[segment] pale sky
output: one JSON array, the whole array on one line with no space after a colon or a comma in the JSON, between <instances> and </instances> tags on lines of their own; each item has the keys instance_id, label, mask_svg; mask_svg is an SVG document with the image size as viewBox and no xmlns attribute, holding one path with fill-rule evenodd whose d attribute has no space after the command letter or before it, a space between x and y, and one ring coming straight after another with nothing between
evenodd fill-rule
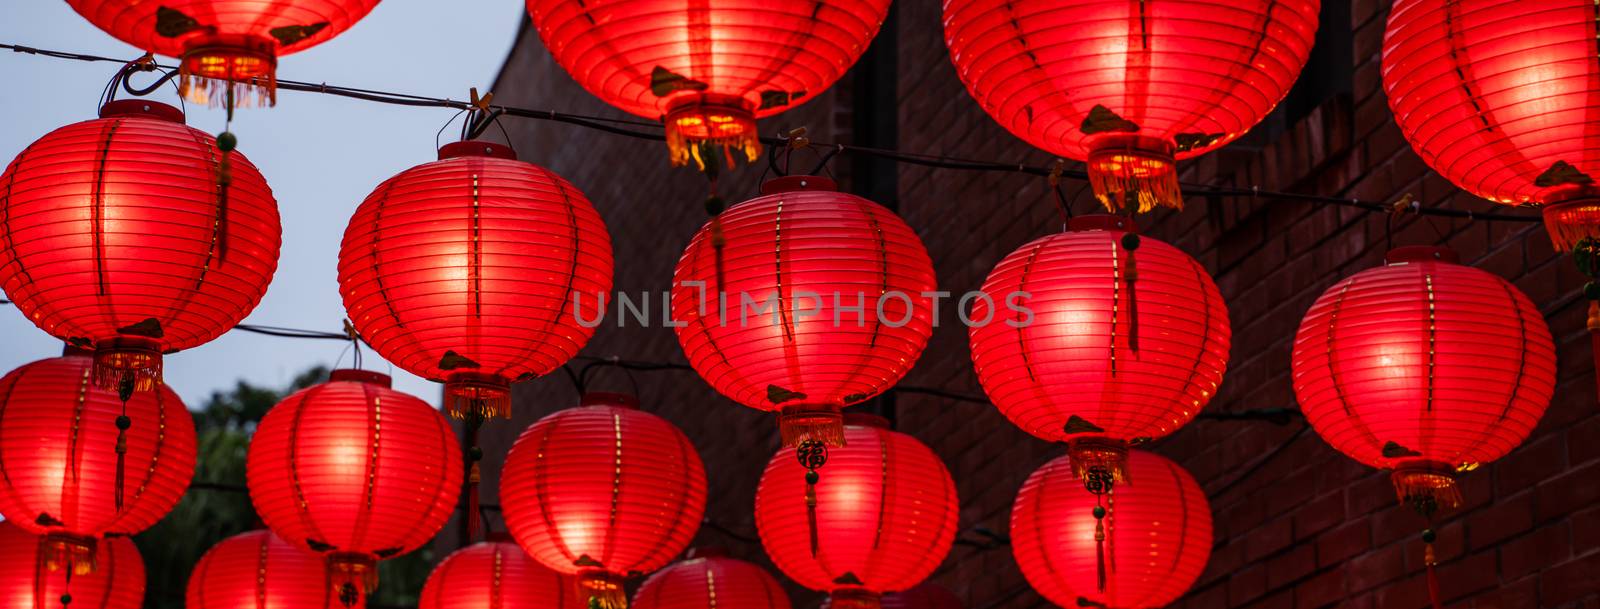
<instances>
[{"instance_id":1,"label":"pale sky","mask_svg":"<svg viewBox=\"0 0 1600 609\"><path fill-rule=\"evenodd\" d=\"M413 165L435 159L434 136L454 110L391 106L315 94L280 91L277 107L240 109L232 126L242 152L261 170L277 197L284 230L284 247L273 284L246 323L339 331L344 314L336 282L337 252L345 225L357 205L379 182ZM469 86L486 90L509 50L525 10L522 0L388 0L348 31L329 42L280 60L280 78L460 99L467 99ZM0 50L0 163L8 163L22 149L54 128L95 117L100 92L119 66L52 59ZM166 357L165 380L193 407L215 390L231 388L238 379L275 388L309 366L336 364L345 342L278 338L233 331L207 345ZM96 29L60 0L0 0L0 42L132 59L141 53ZM0 372L60 353L60 343L26 321L13 305L0 305ZM396 388L439 404L440 387L393 368ZM223 129L223 111L190 104L187 123L212 135ZM390 365L368 352L365 367L390 373ZM169 88L149 98L176 105L176 94ZM458 130L446 130L445 142Z\"/></svg>"}]
</instances>

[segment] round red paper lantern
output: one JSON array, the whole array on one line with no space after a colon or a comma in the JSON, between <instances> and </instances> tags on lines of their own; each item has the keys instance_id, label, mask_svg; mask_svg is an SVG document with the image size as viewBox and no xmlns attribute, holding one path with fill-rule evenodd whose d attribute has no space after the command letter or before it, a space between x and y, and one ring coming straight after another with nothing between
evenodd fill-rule
<instances>
[{"instance_id":1,"label":"round red paper lantern","mask_svg":"<svg viewBox=\"0 0 1600 609\"><path fill-rule=\"evenodd\" d=\"M581 596L596 598L607 609L625 607L624 578L631 573L646 573L662 567L685 548L699 527L704 512L707 488L704 468L697 451L680 430L662 418L638 410L633 396L593 393L583 396L580 406L548 415L524 431L508 453L501 478L500 495L506 524L513 537L536 560L555 571L577 576Z\"/></svg>"},{"instance_id":2,"label":"round red paper lantern","mask_svg":"<svg viewBox=\"0 0 1600 609\"><path fill-rule=\"evenodd\" d=\"M230 107L249 101L244 95L257 92L275 104L275 71L278 57L301 51L329 40L351 27L377 5L379 0L297 0L293 2L262 2L258 0L163 0L155 3L142 0L67 0L70 6L95 26L122 41L143 50L181 59L180 89L196 102L223 101Z\"/></svg>"},{"instance_id":3,"label":"round red paper lantern","mask_svg":"<svg viewBox=\"0 0 1600 609\"><path fill-rule=\"evenodd\" d=\"M932 301L926 295L936 288L932 263L916 234L894 213L859 196L838 192L833 181L812 175L771 180L762 186L762 195L731 207L696 233L680 260L673 276L672 313L679 341L694 370L720 393L748 407L781 413L780 427L785 447L811 437L838 446L840 408L875 397L898 382L914 364L930 337L934 320Z\"/></svg>"},{"instance_id":4,"label":"round red paper lantern","mask_svg":"<svg viewBox=\"0 0 1600 609\"><path fill-rule=\"evenodd\" d=\"M1415 246L1390 250L1385 266L1362 271L1330 287L1311 307L1297 331L1292 362L1294 386L1302 411L1316 431L1334 448L1369 466L1393 470L1392 478L1402 501L1422 506L1452 507L1461 501L1454 474L1500 458L1526 438L1545 411L1555 387L1556 359L1552 339L1540 310L1516 287L1498 276L1459 264L1456 252L1443 248Z\"/></svg>"},{"instance_id":5,"label":"round red paper lantern","mask_svg":"<svg viewBox=\"0 0 1600 609\"><path fill-rule=\"evenodd\" d=\"M518 545L508 540L494 540L476 544L457 550L436 566L424 585L418 609L583 609L588 606L585 599L580 599L571 578L549 569L530 558Z\"/></svg>"},{"instance_id":6,"label":"round red paper lantern","mask_svg":"<svg viewBox=\"0 0 1600 609\"><path fill-rule=\"evenodd\" d=\"M1206 153L1235 140L1266 116L1290 89L1306 61L1314 41L1320 7L1318 0L1244 0L1220 3L1203 0L1165 0L1158 2L1110 2L1042 0L949 0L944 3L944 33L956 71L980 106L995 120L1018 137L1053 154L1086 162L1096 195L1108 209L1183 206L1174 162Z\"/></svg>"},{"instance_id":7,"label":"round red paper lantern","mask_svg":"<svg viewBox=\"0 0 1600 609\"><path fill-rule=\"evenodd\" d=\"M800 463L793 448L781 449L768 464L756 492L756 524L764 547L779 569L802 586L829 593L834 609L877 608L881 593L911 588L932 573L950 550L957 528L959 507L955 485L943 462L926 446L910 436L887 429L887 422L878 417L851 413L844 427L846 446L828 450L825 467L818 467L814 489L809 489L808 468ZM815 515L809 512L807 494L815 493Z\"/></svg>"},{"instance_id":8,"label":"round red paper lantern","mask_svg":"<svg viewBox=\"0 0 1600 609\"><path fill-rule=\"evenodd\" d=\"M196 459L196 437L192 417L178 396L167 386L133 394L125 404L117 394L94 387L91 358L86 355L69 355L31 362L0 378L0 487L0 513L11 523L33 534L43 535L55 551L52 562L71 560L89 563L98 541L108 534L127 536L142 531L163 518L182 497L192 477ZM123 482L118 483L118 418L125 412L129 422L121 467Z\"/></svg>"},{"instance_id":9,"label":"round red paper lantern","mask_svg":"<svg viewBox=\"0 0 1600 609\"><path fill-rule=\"evenodd\" d=\"M761 154L755 119L775 115L820 95L849 69L866 49L887 15L890 0L733 0L711 3L682 0L625 0L598 3L563 0L527 0L533 25L557 62L587 90L618 109L664 123L673 164L705 163L697 144L706 143L729 151L741 151L751 161Z\"/></svg>"},{"instance_id":10,"label":"round red paper lantern","mask_svg":"<svg viewBox=\"0 0 1600 609\"><path fill-rule=\"evenodd\" d=\"M263 177L240 152L220 152L213 137L184 125L184 115L173 107L142 100L116 100L102 107L99 118L53 130L19 154L0 179L0 286L23 314L38 327L63 341L96 350L96 383L108 388L130 382L143 391L160 382L162 355L208 343L243 319L260 301L276 268L282 234L276 204ZM226 188L218 178L227 175Z\"/></svg>"},{"instance_id":11,"label":"round red paper lantern","mask_svg":"<svg viewBox=\"0 0 1600 609\"><path fill-rule=\"evenodd\" d=\"M563 365L586 344L603 315L605 296L610 290L613 265L609 234L595 209L577 188L547 169L517 160L510 147L468 140L441 147L439 160L408 169L379 185L354 213L344 235L339 262L340 291L350 319L365 341L389 361L416 375L446 384L446 411L459 418L469 413L510 418L510 383L543 375Z\"/></svg>"},{"instance_id":12,"label":"round red paper lantern","mask_svg":"<svg viewBox=\"0 0 1600 609\"><path fill-rule=\"evenodd\" d=\"M186 609L265 609L269 608L320 609L358 609L366 603L357 596L354 604L346 605L339 600L328 582L324 561L318 556L281 540L268 530L257 530L236 535L220 542L207 551L193 569L187 585Z\"/></svg>"},{"instance_id":13,"label":"round red paper lantern","mask_svg":"<svg viewBox=\"0 0 1600 609\"><path fill-rule=\"evenodd\" d=\"M694 557L677 562L655 573L643 583L633 597L632 609L717 609L721 607L736 607L740 609L790 609L791 605L784 589L765 569L751 563L727 557L721 551L705 551L697 549Z\"/></svg>"},{"instance_id":14,"label":"round red paper lantern","mask_svg":"<svg viewBox=\"0 0 1600 609\"><path fill-rule=\"evenodd\" d=\"M991 321L969 326L970 349L977 375L990 399L1015 425L1046 441L1065 441L1080 472L1103 467L1117 480L1122 479L1121 457L1128 445L1165 436L1193 419L1215 395L1228 363L1231 335L1227 306L1207 271L1189 255L1157 239L1139 236L1132 222L1119 216L1094 215L1072 218L1066 232L1044 236L1016 250L997 265L981 288L991 299L975 301L970 319Z\"/></svg>"},{"instance_id":15,"label":"round red paper lantern","mask_svg":"<svg viewBox=\"0 0 1600 609\"><path fill-rule=\"evenodd\" d=\"M96 567L92 571L74 570L69 577L68 570L39 569L38 556L52 553L49 538L34 535L8 521L0 523L0 596L6 608L29 609L54 608L67 606L60 603L63 595L71 595L71 609L139 609L143 603L146 584L145 567L138 551L132 541L124 537L106 539L94 548L92 562Z\"/></svg>"},{"instance_id":16,"label":"round red paper lantern","mask_svg":"<svg viewBox=\"0 0 1600 609\"><path fill-rule=\"evenodd\" d=\"M1427 164L1462 189L1489 200L1508 205L1544 204L1545 223L1558 249L1571 249L1580 239L1600 237L1600 191L1593 182L1600 173L1600 158L1591 152L1600 148L1600 132L1592 128L1592 101L1600 92L1600 66L1594 61L1597 30L1593 3L1580 0L1399 0L1389 13L1382 58L1382 80L1394 117L1404 136Z\"/></svg>"},{"instance_id":17,"label":"round red paper lantern","mask_svg":"<svg viewBox=\"0 0 1600 609\"><path fill-rule=\"evenodd\" d=\"M275 405L258 424L247 454L247 479L251 500L266 525L282 540L325 556L333 586L342 601L370 592L376 584L376 561L405 554L429 541L450 516L462 487L463 471L461 452L448 421L423 400L390 388L390 377L365 370L333 370L328 381L292 394Z\"/></svg>"},{"instance_id":18,"label":"round red paper lantern","mask_svg":"<svg viewBox=\"0 0 1600 609\"><path fill-rule=\"evenodd\" d=\"M1062 607L1164 607L1186 593L1204 569L1212 548L1212 514L1205 494L1187 471L1164 457L1144 451L1131 451L1128 462L1133 484L1116 486L1115 495L1103 497L1084 492L1083 483L1066 457L1055 459L1034 472L1019 491L1012 508L1010 531L1014 556L1027 581L1041 596ZM1096 518L1096 505L1108 507L1103 519Z\"/></svg>"}]
</instances>

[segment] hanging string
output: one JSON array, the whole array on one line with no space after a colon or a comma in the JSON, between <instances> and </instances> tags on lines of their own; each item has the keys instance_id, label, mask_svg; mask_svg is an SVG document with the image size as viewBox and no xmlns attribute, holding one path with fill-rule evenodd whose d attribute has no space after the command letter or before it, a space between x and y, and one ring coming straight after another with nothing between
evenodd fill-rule
<instances>
[{"instance_id":1,"label":"hanging string","mask_svg":"<svg viewBox=\"0 0 1600 609\"><path fill-rule=\"evenodd\" d=\"M816 487L820 480L819 470L825 465L828 456L826 444L817 439L808 439L801 442L795 449L796 458L800 465L807 470L805 476L806 489L805 498L807 510L810 550L814 559L819 553L819 532L817 518L817 503Z\"/></svg>"},{"instance_id":2,"label":"hanging string","mask_svg":"<svg viewBox=\"0 0 1600 609\"><path fill-rule=\"evenodd\" d=\"M76 570L76 566L70 559L65 570L65 581L62 593L59 598L62 609L67 609L74 600L70 592L73 574Z\"/></svg>"}]
</instances>

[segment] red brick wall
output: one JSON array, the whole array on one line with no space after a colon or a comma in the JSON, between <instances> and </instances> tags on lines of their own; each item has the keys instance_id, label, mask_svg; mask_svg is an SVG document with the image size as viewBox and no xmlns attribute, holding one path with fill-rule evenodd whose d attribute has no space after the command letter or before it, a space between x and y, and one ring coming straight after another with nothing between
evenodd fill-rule
<instances>
[{"instance_id":1,"label":"red brick wall","mask_svg":"<svg viewBox=\"0 0 1600 609\"><path fill-rule=\"evenodd\" d=\"M1511 279L1541 306L1556 338L1560 363L1559 390L1543 422L1519 451L1464 477L1465 506L1438 524L1440 573L1449 607L1600 607L1600 427L1579 276L1551 247L1538 225L1408 216L1392 219L1348 208L1248 198L1191 198L1183 212L1159 212L1145 221L1149 233L1182 247L1209 268L1229 303L1235 341L1230 368L1211 412L1294 406L1288 360L1293 331L1312 301L1338 278L1378 264L1389 239L1398 244L1444 243L1459 250L1466 262ZM1386 477L1332 451L1299 421L1284 425L1201 419L1154 446L1189 469L1208 491L1217 526L1210 565L1181 607L1412 609L1426 605L1419 518L1397 505ZM1336 97L1258 148L1236 145L1188 164L1186 181L1391 201L1410 193L1425 206L1488 210L1489 204L1459 192L1420 163L1393 125L1377 79L1383 18L1380 0L1352 2L1354 94ZM660 144L610 136L552 123L520 121L508 125L522 158L555 168L589 194L610 226L617 254L619 290L666 290L680 249L703 221L704 180L692 171L669 169ZM898 210L927 243L943 290L974 290L1002 255L1060 225L1042 178L1018 175L937 170L901 165ZM899 149L1043 165L1052 160L1005 133L970 100L945 56L936 1L902 0L897 8ZM751 508L758 475L777 443L771 419L719 397L689 372L606 372L596 373L592 388L626 389L636 381L647 409L676 422L700 449L712 481L708 517L741 535L754 536ZM1029 472L1061 451L1010 426L992 407L900 394L897 427L929 444L950 465L962 498L962 525L1006 532L1011 499ZM579 89L552 61L534 34L525 31L497 83L497 102L621 117ZM975 608L1049 606L1025 584L1007 550L957 545L934 577ZM971 371L965 335L950 306L908 384L981 395ZM575 403L573 388L560 374L517 387L518 419L486 434L487 463L495 464L518 430L543 414ZM617 328L614 318L605 324L584 354L644 360L684 362L670 328ZM763 127L767 134L803 123L817 140L849 141L849 77L839 87ZM736 556L764 562L759 546L704 527L696 542L728 546ZM723 196L736 201L752 192L760 165L723 180ZM795 588L797 607L810 606L818 596ZM486 470L487 501L494 501L494 465Z\"/></svg>"}]
</instances>

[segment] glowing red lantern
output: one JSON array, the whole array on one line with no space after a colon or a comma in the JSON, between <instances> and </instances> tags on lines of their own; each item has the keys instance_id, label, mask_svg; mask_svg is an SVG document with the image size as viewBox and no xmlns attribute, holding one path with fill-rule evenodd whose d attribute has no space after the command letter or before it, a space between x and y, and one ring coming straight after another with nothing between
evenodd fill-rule
<instances>
[{"instance_id":1,"label":"glowing red lantern","mask_svg":"<svg viewBox=\"0 0 1600 609\"><path fill-rule=\"evenodd\" d=\"M69 606L74 609L138 609L142 606L145 592L145 567L137 549L130 539L122 537L108 539L93 549L92 562L98 566L93 571L40 569L37 557L52 552L50 539L30 534L12 522L0 522L0 600L7 609L43 609ZM71 602L61 603L64 598Z\"/></svg>"},{"instance_id":2,"label":"glowing red lantern","mask_svg":"<svg viewBox=\"0 0 1600 609\"><path fill-rule=\"evenodd\" d=\"M838 192L832 180L811 176L778 178L763 185L762 195L731 207L697 233L679 261L673 277L672 310L680 343L694 369L721 394L754 409L781 412L780 429L785 447L812 437L831 445L840 444L840 408L872 398L895 384L914 364L930 337L934 319L929 294L936 284L931 261L916 234L897 215L861 197Z\"/></svg>"},{"instance_id":3,"label":"glowing red lantern","mask_svg":"<svg viewBox=\"0 0 1600 609\"><path fill-rule=\"evenodd\" d=\"M423 400L391 389L389 376L363 370L334 370L328 382L291 394L271 409L258 425L247 455L247 478L252 503L268 527L283 540L325 556L331 581L340 601L351 606L376 585L376 560L402 555L429 541L450 516L462 484L462 458L447 420Z\"/></svg>"},{"instance_id":4,"label":"glowing red lantern","mask_svg":"<svg viewBox=\"0 0 1600 609\"><path fill-rule=\"evenodd\" d=\"M129 383L143 391L161 381L161 355L205 344L233 327L259 303L275 270L282 236L276 206L265 180L241 153L220 151L213 137L184 125L184 115L173 107L142 100L116 100L102 107L99 118L63 127L41 138L19 154L0 178L0 285L23 314L39 328L67 342L96 350L96 383L108 388Z\"/></svg>"},{"instance_id":5,"label":"glowing red lantern","mask_svg":"<svg viewBox=\"0 0 1600 609\"><path fill-rule=\"evenodd\" d=\"M233 536L212 547L195 566L188 581L186 599L186 609L238 609L257 608L332 609L340 607L364 607L364 601L357 596L355 605L342 605L326 580L324 561L318 556L288 543L266 530L256 530Z\"/></svg>"},{"instance_id":6,"label":"glowing red lantern","mask_svg":"<svg viewBox=\"0 0 1600 609\"><path fill-rule=\"evenodd\" d=\"M891 0L734 0L711 3L682 0L625 0L599 3L564 0L527 0L532 22L555 59L580 85L609 104L636 115L664 122L673 165L704 164L700 143L723 148L731 161L735 149L753 161L761 152L755 120L783 112L817 96L843 75L865 50L886 16Z\"/></svg>"},{"instance_id":7,"label":"glowing red lantern","mask_svg":"<svg viewBox=\"0 0 1600 609\"><path fill-rule=\"evenodd\" d=\"M555 173L517 159L509 147L491 143L470 141L448 144L439 150L439 160L406 170L379 185L351 217L340 252L339 285L349 317L365 341L388 360L418 376L446 384L446 409L454 416L510 417L510 383L543 375L563 365L585 345L603 313L604 295L610 290L613 265L609 236L598 214L580 191Z\"/></svg>"},{"instance_id":8,"label":"glowing red lantern","mask_svg":"<svg viewBox=\"0 0 1600 609\"><path fill-rule=\"evenodd\" d=\"M1330 287L1311 307L1297 332L1292 363L1295 390L1304 415L1331 446L1369 466L1393 470L1392 478L1401 499L1418 506L1452 507L1460 502L1454 473L1500 458L1526 438L1545 411L1554 389L1556 362L1552 339L1540 310L1509 282L1490 273L1460 265L1454 251L1433 247L1402 247L1389 252L1385 266L1362 271Z\"/></svg>"},{"instance_id":9,"label":"glowing red lantern","mask_svg":"<svg viewBox=\"0 0 1600 609\"><path fill-rule=\"evenodd\" d=\"M472 545L456 551L436 566L422 589L419 609L584 609L588 604L576 593L572 579L549 569L530 558L518 545L508 540L493 540Z\"/></svg>"},{"instance_id":10,"label":"glowing red lantern","mask_svg":"<svg viewBox=\"0 0 1600 609\"><path fill-rule=\"evenodd\" d=\"M1194 157L1234 141L1267 115L1287 93L1306 62L1317 31L1319 0L1246 0L1218 3L1201 0L1164 0L1160 2L1062 2L1058 0L951 0L944 2L944 35L958 74L984 111L1019 138L1054 154L1086 162L1096 195L1108 209L1183 206L1174 162Z\"/></svg>"},{"instance_id":11,"label":"glowing red lantern","mask_svg":"<svg viewBox=\"0 0 1600 609\"><path fill-rule=\"evenodd\" d=\"M979 379L991 400L1013 423L1041 439L1066 442L1080 475L1099 467L1119 482L1124 477L1121 462L1128 445L1165 436L1193 419L1216 393L1228 361L1231 335L1227 306L1210 276L1196 260L1165 242L1137 235L1132 222L1119 216L1095 215L1072 218L1066 232L1044 236L1018 249L996 265L981 289L991 298L975 300L969 319L988 323L968 325L971 353Z\"/></svg>"},{"instance_id":12,"label":"glowing red lantern","mask_svg":"<svg viewBox=\"0 0 1600 609\"><path fill-rule=\"evenodd\" d=\"M770 460L756 492L756 524L764 547L780 570L805 588L829 592L833 609L877 608L881 593L914 587L940 564L951 547L957 528L959 505L953 480L940 458L913 437L887 429L887 422L878 417L852 413L845 418L846 446L827 450L826 466L821 477L798 460L795 449L783 448Z\"/></svg>"},{"instance_id":13,"label":"glowing red lantern","mask_svg":"<svg viewBox=\"0 0 1600 609\"><path fill-rule=\"evenodd\" d=\"M1205 568L1212 546L1212 516L1206 495L1187 471L1165 458L1145 451L1131 451L1128 464L1134 483L1117 487L1109 510L1102 509L1101 497L1084 492L1083 484L1066 457L1055 459L1034 472L1023 485L1013 504L1010 527L1013 554L1028 583L1047 600L1063 607L1164 607L1184 594Z\"/></svg>"},{"instance_id":14,"label":"glowing red lantern","mask_svg":"<svg viewBox=\"0 0 1600 609\"><path fill-rule=\"evenodd\" d=\"M180 89L193 100L204 103L220 92L230 107L248 101L245 95L256 91L275 104L277 58L313 47L329 40L351 27L377 5L379 0L297 0L293 2L262 2L258 0L163 0L157 3L140 0L67 0L73 9L100 29L122 41L147 51L181 59Z\"/></svg>"},{"instance_id":15,"label":"glowing red lantern","mask_svg":"<svg viewBox=\"0 0 1600 609\"><path fill-rule=\"evenodd\" d=\"M606 609L625 607L624 576L659 569L685 548L698 528L705 508L707 486L703 465L693 445L675 426L660 417L639 411L633 396L593 393L584 396L579 407L550 414L525 430L508 453L501 478L500 494L506 525L515 539L533 558L553 570L578 577L580 596L597 600Z\"/></svg>"},{"instance_id":16,"label":"glowing red lantern","mask_svg":"<svg viewBox=\"0 0 1600 609\"><path fill-rule=\"evenodd\" d=\"M124 403L117 394L94 387L90 356L72 355L31 362L0 378L0 500L0 512L10 522L31 533L43 535L53 551L48 560L56 567L70 560L82 569L92 568L97 542L109 533L124 537L146 529L167 514L183 495L193 475L196 457L196 438L192 416L174 391L162 384L153 391L135 393ZM125 451L119 460L117 418L127 416L130 423L123 440Z\"/></svg>"},{"instance_id":17,"label":"glowing red lantern","mask_svg":"<svg viewBox=\"0 0 1600 609\"><path fill-rule=\"evenodd\" d=\"M742 609L787 609L791 607L787 594L782 587L767 571L756 565L728 557L722 551L696 548L693 557L680 561L658 571L643 583L633 597L632 609L716 609L720 607L736 607Z\"/></svg>"},{"instance_id":18,"label":"glowing red lantern","mask_svg":"<svg viewBox=\"0 0 1600 609\"><path fill-rule=\"evenodd\" d=\"M1580 239L1600 237L1600 191L1593 182L1600 173L1600 159L1591 152L1600 147L1600 132L1592 128L1591 100L1600 93L1600 66L1594 62L1596 29L1593 3L1576 0L1398 0L1389 14L1382 58L1382 81L1397 125L1424 161L1447 179L1475 195L1506 205L1544 204L1545 224L1558 248L1571 249Z\"/></svg>"}]
</instances>

